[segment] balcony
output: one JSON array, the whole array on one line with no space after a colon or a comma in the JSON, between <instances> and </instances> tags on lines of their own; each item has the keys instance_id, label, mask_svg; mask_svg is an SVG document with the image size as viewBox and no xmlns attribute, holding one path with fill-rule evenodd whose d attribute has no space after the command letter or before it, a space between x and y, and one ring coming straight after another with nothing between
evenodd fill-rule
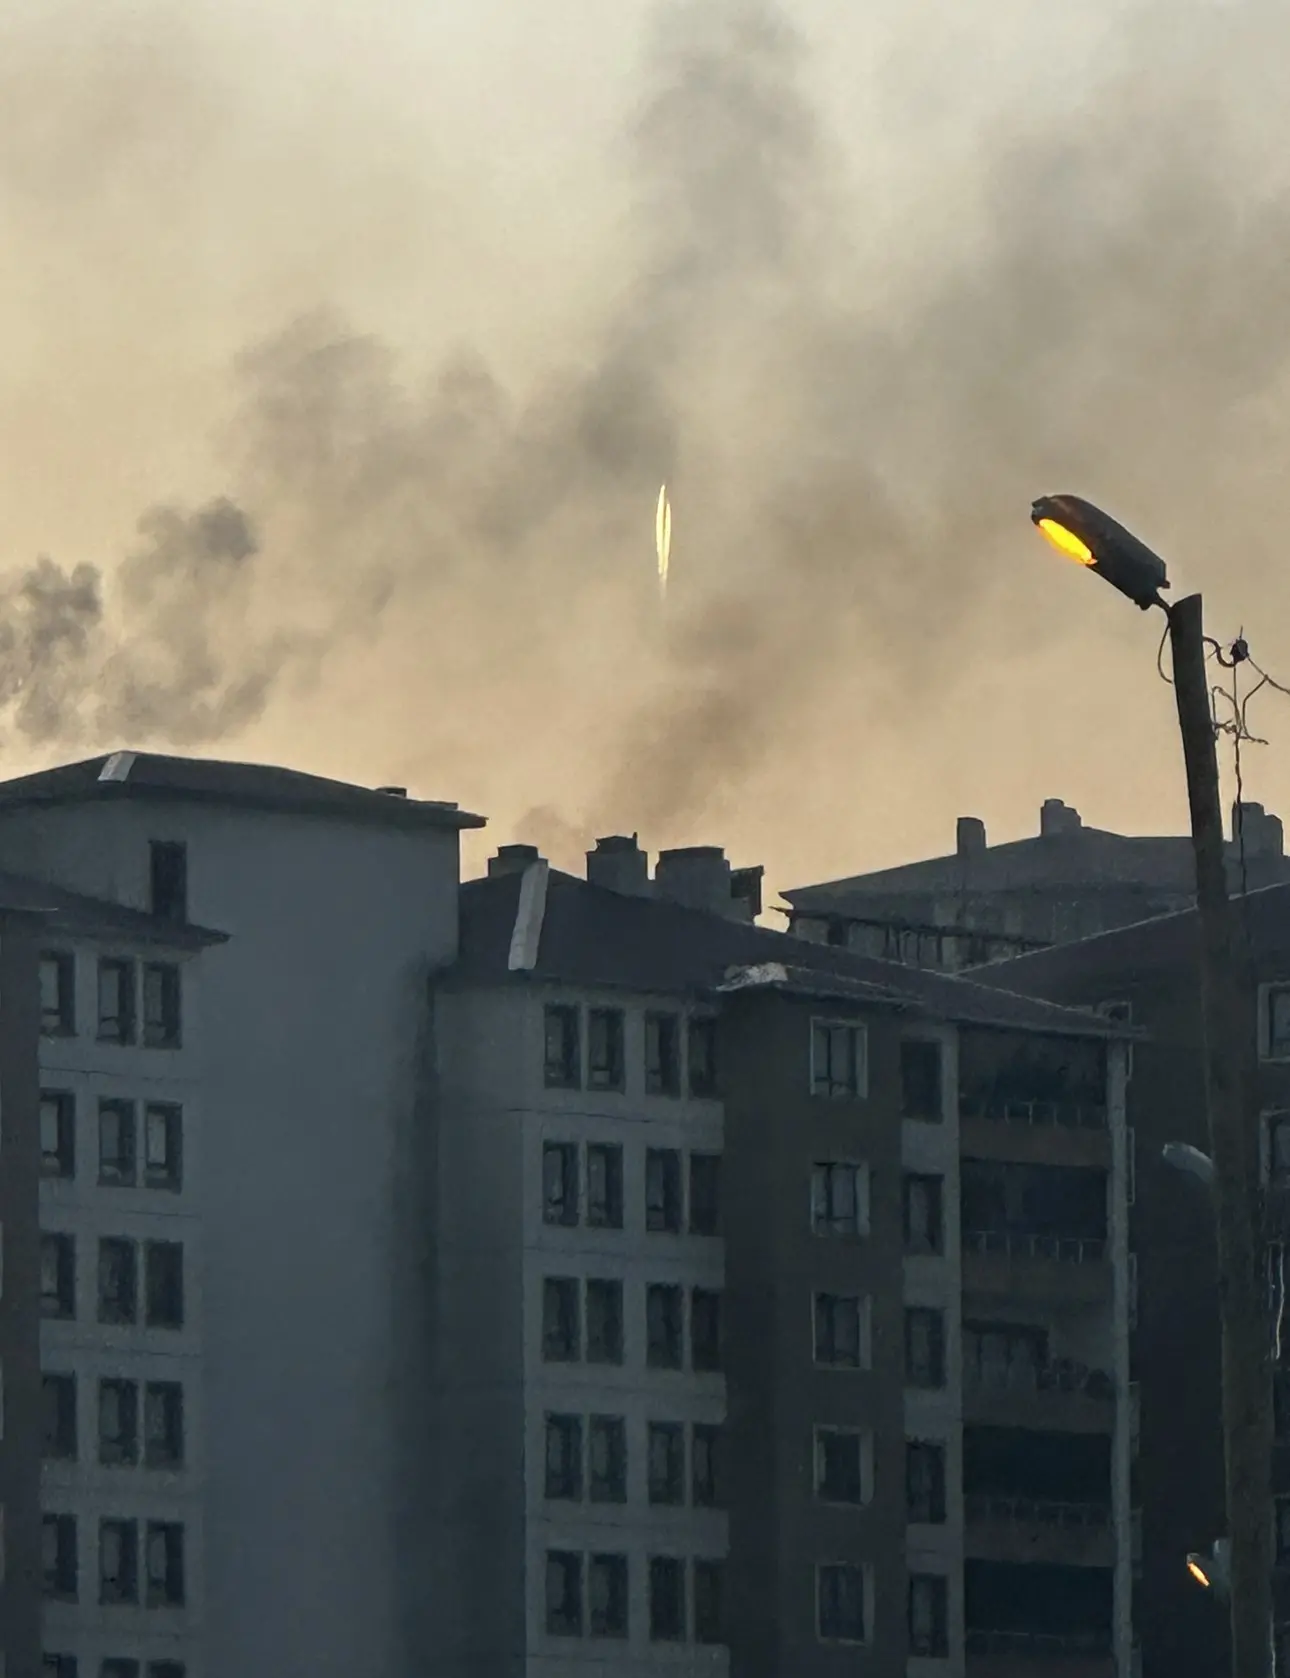
<instances>
[{"instance_id":1,"label":"balcony","mask_svg":"<svg viewBox=\"0 0 1290 1678\"><path fill-rule=\"evenodd\" d=\"M977 1094L964 1093L960 1099L960 1121L963 1152L970 1157L1069 1167L1111 1168L1112 1157L1106 1106L1095 1102L1048 1099L1020 1099L992 1092Z\"/></svg>"},{"instance_id":2,"label":"balcony","mask_svg":"<svg viewBox=\"0 0 1290 1678\"><path fill-rule=\"evenodd\" d=\"M965 1361L963 1372L963 1415L964 1423L1085 1433L1112 1433L1115 1419L1115 1386L1110 1374L1067 1359L1055 1359L1046 1364L993 1366Z\"/></svg>"},{"instance_id":3,"label":"balcony","mask_svg":"<svg viewBox=\"0 0 1290 1678\"><path fill-rule=\"evenodd\" d=\"M1115 1668L1109 1632L1055 1634L969 1629L966 1634L967 1671L971 1678L1114 1678Z\"/></svg>"},{"instance_id":4,"label":"balcony","mask_svg":"<svg viewBox=\"0 0 1290 1678\"><path fill-rule=\"evenodd\" d=\"M1005 1229L963 1228L963 1292L987 1298L1006 1298L1013 1302L1091 1304L1110 1301L1114 1281L1105 1238L1032 1233Z\"/></svg>"},{"instance_id":5,"label":"balcony","mask_svg":"<svg viewBox=\"0 0 1290 1678\"><path fill-rule=\"evenodd\" d=\"M965 1552L970 1558L992 1562L1109 1568L1115 1563L1115 1545L1110 1510L1107 1505L988 1494L969 1494L965 1499L966 1539Z\"/></svg>"}]
</instances>

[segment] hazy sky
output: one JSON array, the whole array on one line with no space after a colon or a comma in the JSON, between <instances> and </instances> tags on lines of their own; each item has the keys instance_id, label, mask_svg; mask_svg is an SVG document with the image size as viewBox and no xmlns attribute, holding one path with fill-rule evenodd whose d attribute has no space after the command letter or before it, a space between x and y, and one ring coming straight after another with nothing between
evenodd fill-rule
<instances>
[{"instance_id":1,"label":"hazy sky","mask_svg":"<svg viewBox=\"0 0 1290 1678\"><path fill-rule=\"evenodd\" d=\"M1185 810L1171 694L1154 669L1160 624L1043 549L1026 518L1034 494L1068 489L1101 501L1167 555L1176 593L1203 586L1216 636L1245 627L1257 659L1290 680L1290 574L1280 546L1290 357L1290 119L1278 77L1290 40L1281 0L1094 0L1077 8L1024 0L782 0L550 0L540 9L497 0L143 0L137 5L10 0L0 21L0 443L0 696L13 771L93 749L134 745L263 758L460 802L490 815L489 843L536 837L567 865L590 834L638 828L647 846L716 841L784 886L947 849L958 813L983 815L995 839L1034 831L1042 798L1062 795L1094 822L1138 832L1180 828ZM1246 752L1246 791L1290 816L1290 700L1269 697L1252 719L1273 744ZM673 597L660 613L654 574L653 501L664 477L674 491Z\"/></svg>"}]
</instances>

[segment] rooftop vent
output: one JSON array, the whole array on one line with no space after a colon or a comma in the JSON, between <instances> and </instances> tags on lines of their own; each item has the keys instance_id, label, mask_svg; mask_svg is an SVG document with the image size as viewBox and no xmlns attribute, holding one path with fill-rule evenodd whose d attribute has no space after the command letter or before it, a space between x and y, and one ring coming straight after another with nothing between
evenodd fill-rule
<instances>
[{"instance_id":1,"label":"rooftop vent","mask_svg":"<svg viewBox=\"0 0 1290 1678\"><path fill-rule=\"evenodd\" d=\"M1040 837L1053 837L1062 836L1079 831L1082 827L1082 818L1077 810L1066 805L1062 799L1049 799L1044 801L1040 813Z\"/></svg>"},{"instance_id":2,"label":"rooftop vent","mask_svg":"<svg viewBox=\"0 0 1290 1678\"><path fill-rule=\"evenodd\" d=\"M987 836L985 824L981 819L969 816L962 816L957 819L956 842L956 854L961 857L975 856L983 853L987 847Z\"/></svg>"},{"instance_id":3,"label":"rooftop vent","mask_svg":"<svg viewBox=\"0 0 1290 1678\"><path fill-rule=\"evenodd\" d=\"M376 793L406 799L408 795L408 788L399 786L379 786L374 789Z\"/></svg>"},{"instance_id":4,"label":"rooftop vent","mask_svg":"<svg viewBox=\"0 0 1290 1678\"><path fill-rule=\"evenodd\" d=\"M589 883L624 894L642 896L649 895L648 854L639 847L637 833L630 836L617 835L599 838L593 851L586 853L586 876Z\"/></svg>"},{"instance_id":5,"label":"rooftop vent","mask_svg":"<svg viewBox=\"0 0 1290 1678\"><path fill-rule=\"evenodd\" d=\"M487 867L488 878L494 878L521 873L534 864L542 860L540 852L536 846L518 843L501 846L495 856L489 859Z\"/></svg>"},{"instance_id":6,"label":"rooftop vent","mask_svg":"<svg viewBox=\"0 0 1290 1678\"><path fill-rule=\"evenodd\" d=\"M692 846L659 852L655 870L655 894L691 908L707 910L725 915L731 912L731 868L722 846Z\"/></svg>"},{"instance_id":7,"label":"rooftop vent","mask_svg":"<svg viewBox=\"0 0 1290 1678\"><path fill-rule=\"evenodd\" d=\"M1281 819L1266 811L1262 804L1237 801L1232 806L1232 834L1234 843L1241 841L1246 858L1281 858L1284 854L1284 834Z\"/></svg>"}]
</instances>

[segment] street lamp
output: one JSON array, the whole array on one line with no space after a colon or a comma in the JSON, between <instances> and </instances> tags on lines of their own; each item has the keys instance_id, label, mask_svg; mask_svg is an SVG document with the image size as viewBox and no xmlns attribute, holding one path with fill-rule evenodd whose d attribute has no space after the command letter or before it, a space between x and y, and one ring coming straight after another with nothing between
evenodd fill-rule
<instances>
[{"instance_id":1,"label":"street lamp","mask_svg":"<svg viewBox=\"0 0 1290 1678\"><path fill-rule=\"evenodd\" d=\"M1225 1539L1217 1539L1208 1553L1190 1553L1187 1558L1187 1569L1194 1580L1204 1588L1213 1590L1217 1597L1224 1599L1230 1597L1230 1543Z\"/></svg>"},{"instance_id":2,"label":"street lamp","mask_svg":"<svg viewBox=\"0 0 1290 1678\"><path fill-rule=\"evenodd\" d=\"M1269 1342L1263 1287L1264 1246L1252 1003L1236 955L1232 911L1227 892L1225 850L1201 597L1193 594L1171 605L1160 597L1168 582L1164 561L1102 510L1072 494L1041 497L1032 506L1031 519L1056 550L1097 573L1144 611L1158 605L1167 616L1177 710L1182 738L1196 871L1196 899L1201 931L1205 1077L1218 1240L1219 1291L1222 1328L1222 1392L1233 1678L1268 1678L1270 1670L1272 1540L1270 1462L1272 1430ZM1206 1178L1199 1160L1188 1161L1194 1174Z\"/></svg>"}]
</instances>

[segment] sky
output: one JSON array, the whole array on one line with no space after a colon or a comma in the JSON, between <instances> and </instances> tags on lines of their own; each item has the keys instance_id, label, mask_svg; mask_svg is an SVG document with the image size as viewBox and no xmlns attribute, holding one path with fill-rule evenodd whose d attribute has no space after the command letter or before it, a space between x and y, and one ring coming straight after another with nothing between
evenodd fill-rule
<instances>
[{"instance_id":1,"label":"sky","mask_svg":"<svg viewBox=\"0 0 1290 1678\"><path fill-rule=\"evenodd\" d=\"M498 842L531 839L566 867L601 833L638 830L646 847L714 842L782 888L945 851L960 813L983 817L994 840L1035 832L1043 798L1064 797L1092 823L1132 832L1181 830L1186 808L1172 697L1155 664L1161 624L1043 546L1028 523L1034 496L1068 490L1102 503L1168 558L1175 595L1202 588L1212 635L1246 633L1256 660L1290 685L1290 574L1281 553L1290 333L1290 118L1278 80L1290 23L1275 0L1091 0L1077 9L1035 0L632 0L515 7L500 0L137 0L11 0L0 20L0 731L11 772L119 746L251 758L457 801L491 818L471 868ZM1290 697L1257 698L1243 761L1245 792L1290 816ZM660 601L653 548L655 497L666 480L674 516L670 597Z\"/></svg>"}]
</instances>

